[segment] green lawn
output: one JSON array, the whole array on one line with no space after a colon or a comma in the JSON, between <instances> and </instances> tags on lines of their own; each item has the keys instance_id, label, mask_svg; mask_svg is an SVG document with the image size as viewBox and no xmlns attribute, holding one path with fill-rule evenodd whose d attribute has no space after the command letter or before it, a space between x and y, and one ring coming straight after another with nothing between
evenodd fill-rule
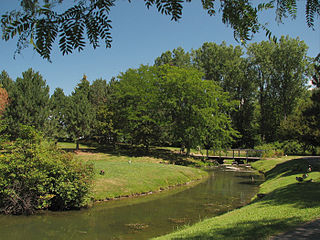
<instances>
[{"instance_id":1,"label":"green lawn","mask_svg":"<svg viewBox=\"0 0 320 240\"><path fill-rule=\"evenodd\" d=\"M64 142L58 142L57 145L59 148L69 150L75 150L76 148L76 143ZM93 148L86 145L80 144L79 143L79 148L82 149L91 149Z\"/></svg>"},{"instance_id":2,"label":"green lawn","mask_svg":"<svg viewBox=\"0 0 320 240\"><path fill-rule=\"evenodd\" d=\"M207 176L207 173L199 169L168 164L160 164L160 162L164 162L162 159L150 157L133 157L103 153L80 152L74 156L80 160L94 162L96 175L95 175L94 198L97 200L103 200L109 198L113 198L121 196L129 196L143 193L159 191L161 189L165 189L169 187L190 182L201 179ZM104 171L104 175L99 174L102 169Z\"/></svg>"},{"instance_id":3,"label":"green lawn","mask_svg":"<svg viewBox=\"0 0 320 240\"><path fill-rule=\"evenodd\" d=\"M262 198L253 200L252 203L244 207L210 219L200 222L192 226L188 226L181 230L156 239L266 239L270 236L290 229L300 224L320 217L320 203L319 199L320 193L320 158L316 159L304 159L286 157L277 159L261 160L252 164L256 169L265 172L266 180L261 186L260 193L267 194ZM303 173L306 173L309 163L312 167L312 171L302 184L296 181L296 177L301 177ZM311 183L306 181L312 179Z\"/></svg>"}]
</instances>

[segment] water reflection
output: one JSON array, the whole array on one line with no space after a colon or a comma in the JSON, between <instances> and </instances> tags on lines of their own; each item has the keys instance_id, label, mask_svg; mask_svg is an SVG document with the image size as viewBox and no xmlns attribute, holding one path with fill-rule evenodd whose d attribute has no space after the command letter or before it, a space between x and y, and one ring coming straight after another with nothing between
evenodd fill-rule
<instances>
[{"instance_id":1,"label":"water reflection","mask_svg":"<svg viewBox=\"0 0 320 240\"><path fill-rule=\"evenodd\" d=\"M219 167L210 171L210 176L208 180L191 188L188 188L183 191L180 189L173 194L163 193L144 197L137 199L132 199L102 203L88 210L63 212L47 212L40 215L28 217L22 216L0 216L0 227L1 239L78 239L145 239L171 232L186 224L191 224L203 219L217 215L245 204L253 197L257 190L257 182L261 181L261 177L250 171L241 172L236 169L232 169L224 167Z\"/></svg>"}]
</instances>

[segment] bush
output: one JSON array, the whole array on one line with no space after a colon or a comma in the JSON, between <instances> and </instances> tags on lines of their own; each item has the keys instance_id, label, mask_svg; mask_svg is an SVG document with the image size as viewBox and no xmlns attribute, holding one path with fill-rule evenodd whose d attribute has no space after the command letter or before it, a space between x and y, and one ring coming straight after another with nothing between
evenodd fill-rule
<instances>
[{"instance_id":1,"label":"bush","mask_svg":"<svg viewBox=\"0 0 320 240\"><path fill-rule=\"evenodd\" d=\"M18 139L5 147L5 152L0 157L0 212L7 214L31 214L40 209L64 210L69 209L79 208L87 205L90 199L90 193L93 177L93 166L75 160L71 154L68 154L57 149L54 144L47 142L30 127L25 127L24 131L25 135L23 139Z\"/></svg>"},{"instance_id":2,"label":"bush","mask_svg":"<svg viewBox=\"0 0 320 240\"><path fill-rule=\"evenodd\" d=\"M305 152L303 148L302 144L296 141L290 140L292 141L284 141L281 145L283 150L286 155L303 155Z\"/></svg>"},{"instance_id":3,"label":"bush","mask_svg":"<svg viewBox=\"0 0 320 240\"><path fill-rule=\"evenodd\" d=\"M271 143L265 144L255 147L255 149L260 150L264 150L262 154L262 157L265 158L276 157L280 157L284 155L284 151L282 150L281 145L279 142L273 142L275 143Z\"/></svg>"}]
</instances>

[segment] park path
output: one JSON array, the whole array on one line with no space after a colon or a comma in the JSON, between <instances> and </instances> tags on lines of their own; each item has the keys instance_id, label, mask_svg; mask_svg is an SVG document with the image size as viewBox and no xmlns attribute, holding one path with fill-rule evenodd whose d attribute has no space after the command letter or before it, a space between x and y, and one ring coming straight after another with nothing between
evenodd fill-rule
<instances>
[{"instance_id":1,"label":"park path","mask_svg":"<svg viewBox=\"0 0 320 240\"><path fill-rule=\"evenodd\" d=\"M280 234L276 236L271 237L269 240L320 240L320 219L318 219L313 221L306 224L300 226L288 232Z\"/></svg>"}]
</instances>

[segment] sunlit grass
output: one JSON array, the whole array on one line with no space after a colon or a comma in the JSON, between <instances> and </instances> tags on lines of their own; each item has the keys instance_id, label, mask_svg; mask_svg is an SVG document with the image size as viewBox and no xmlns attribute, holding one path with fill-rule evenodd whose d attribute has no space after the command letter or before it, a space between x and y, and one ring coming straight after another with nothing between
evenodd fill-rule
<instances>
[{"instance_id":1,"label":"sunlit grass","mask_svg":"<svg viewBox=\"0 0 320 240\"><path fill-rule=\"evenodd\" d=\"M75 150L76 148L76 143L64 142L58 142L57 144L58 148L69 150ZM82 149L92 149L92 147L86 146L88 145L80 144L79 143L79 148Z\"/></svg>"},{"instance_id":2,"label":"sunlit grass","mask_svg":"<svg viewBox=\"0 0 320 240\"><path fill-rule=\"evenodd\" d=\"M207 176L207 173L199 169L173 165L171 164L160 164L160 162L164 162L162 159L150 157L133 157L122 155L115 155L104 153L94 153L80 152L74 156L80 160L94 162L95 170L94 199L101 200L123 196L130 196L138 194L158 191L173 186L190 182L201 179Z\"/></svg>"}]
</instances>

